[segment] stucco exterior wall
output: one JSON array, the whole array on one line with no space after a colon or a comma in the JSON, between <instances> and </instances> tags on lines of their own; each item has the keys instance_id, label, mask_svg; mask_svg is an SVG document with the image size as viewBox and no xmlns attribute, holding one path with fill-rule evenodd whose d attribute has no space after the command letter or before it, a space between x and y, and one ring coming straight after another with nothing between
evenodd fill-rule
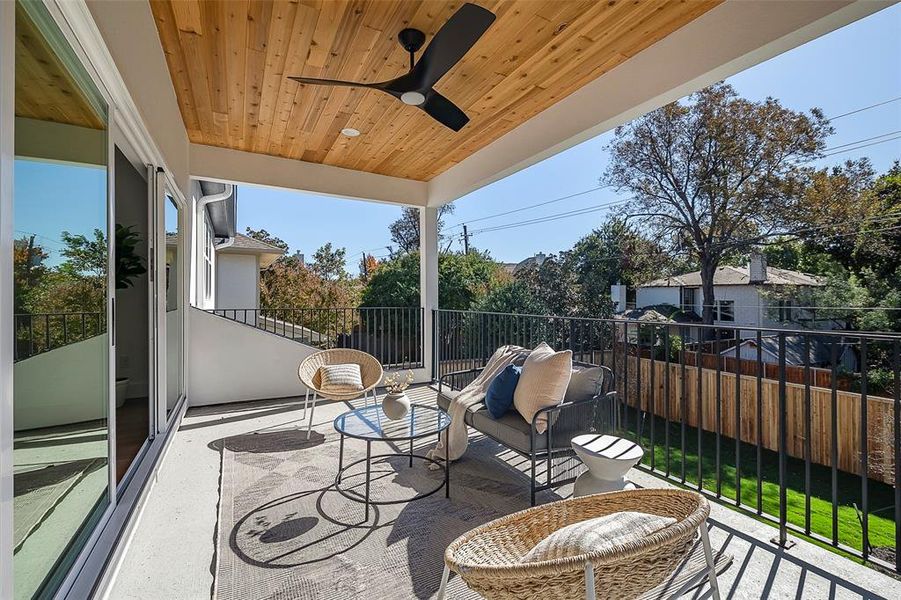
<instances>
[{"instance_id":1,"label":"stucco exterior wall","mask_svg":"<svg viewBox=\"0 0 901 600\"><path fill-rule=\"evenodd\" d=\"M311 347L195 309L190 309L190 342L189 346L191 373L188 401L191 406L209 405L241 401L304 395L305 389L297 377L297 368L302 360L318 350Z\"/></svg>"},{"instance_id":2,"label":"stucco exterior wall","mask_svg":"<svg viewBox=\"0 0 901 600\"><path fill-rule=\"evenodd\" d=\"M259 308L259 261L256 255L229 254L219 252L217 257L216 266L216 291L215 308Z\"/></svg>"}]
</instances>

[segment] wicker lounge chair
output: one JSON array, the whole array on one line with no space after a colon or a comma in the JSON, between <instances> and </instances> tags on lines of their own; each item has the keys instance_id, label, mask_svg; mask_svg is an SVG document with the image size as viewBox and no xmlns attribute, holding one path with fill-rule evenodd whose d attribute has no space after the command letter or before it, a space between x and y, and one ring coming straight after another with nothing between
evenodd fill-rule
<instances>
[{"instance_id":1,"label":"wicker lounge chair","mask_svg":"<svg viewBox=\"0 0 901 600\"><path fill-rule=\"evenodd\" d=\"M681 590L709 579L713 598L719 599L716 571L722 564L714 561L706 528L709 504L702 496L689 491L665 489L641 489L573 498L528 509L503 517L471 530L451 543L445 552L445 569L437 598L443 599L450 571L457 572L469 587L487 599L590 598L600 597L607 598L636 598L652 590L670 577L686 559L694 546L699 529L705 557L693 573L680 573ZM528 563L519 562L521 558L540 541L566 525L621 511L637 511L676 518L675 523L648 536L638 544L554 560ZM669 586L667 596L677 591Z\"/></svg>"},{"instance_id":2,"label":"wicker lounge chair","mask_svg":"<svg viewBox=\"0 0 901 600\"><path fill-rule=\"evenodd\" d=\"M310 400L310 395L312 391L312 404L310 410L307 433L307 440L310 436L317 397L338 401L346 401L353 400L362 396L368 405L370 394L376 402L375 388L380 383L383 376L383 369L378 360L370 354L358 350L348 349L331 349L318 352L304 359L298 367L298 377L306 389L303 414L304 419ZM325 392L321 390L320 366L337 364L358 364L360 367L363 390L346 393Z\"/></svg>"}]
</instances>

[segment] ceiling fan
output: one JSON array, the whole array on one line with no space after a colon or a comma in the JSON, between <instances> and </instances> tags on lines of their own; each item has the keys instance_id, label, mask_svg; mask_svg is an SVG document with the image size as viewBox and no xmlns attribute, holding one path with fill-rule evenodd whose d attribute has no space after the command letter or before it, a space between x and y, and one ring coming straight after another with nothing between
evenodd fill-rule
<instances>
[{"instance_id":1,"label":"ceiling fan","mask_svg":"<svg viewBox=\"0 0 901 600\"><path fill-rule=\"evenodd\" d=\"M292 76L288 78L304 84L371 88L388 93L409 105L418 107L444 125L455 131L462 129L469 120L466 114L449 100L432 88L470 49L481 37L497 17L491 12L475 4L467 3L457 10L435 35L417 63L414 55L424 44L426 37L422 31L410 28L403 29L398 35L399 42L410 55L410 69L408 73L392 80L378 83L362 83L338 80Z\"/></svg>"}]
</instances>

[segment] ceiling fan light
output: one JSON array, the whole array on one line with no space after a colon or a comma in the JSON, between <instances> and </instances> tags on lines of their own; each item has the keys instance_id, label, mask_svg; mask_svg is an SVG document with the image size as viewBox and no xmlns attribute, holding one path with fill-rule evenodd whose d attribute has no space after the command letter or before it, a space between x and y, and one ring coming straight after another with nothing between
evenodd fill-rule
<instances>
[{"instance_id":1,"label":"ceiling fan light","mask_svg":"<svg viewBox=\"0 0 901 600\"><path fill-rule=\"evenodd\" d=\"M425 96L421 93L417 91L407 91L402 94L400 98L402 102L408 105L414 106L418 106L422 105L425 101Z\"/></svg>"}]
</instances>

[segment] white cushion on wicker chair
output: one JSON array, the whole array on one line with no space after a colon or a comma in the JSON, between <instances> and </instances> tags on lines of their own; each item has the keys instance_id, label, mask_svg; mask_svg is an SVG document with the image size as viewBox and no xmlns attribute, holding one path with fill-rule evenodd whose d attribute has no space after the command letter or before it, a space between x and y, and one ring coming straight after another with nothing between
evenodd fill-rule
<instances>
[{"instance_id":1,"label":"white cushion on wicker chair","mask_svg":"<svg viewBox=\"0 0 901 600\"><path fill-rule=\"evenodd\" d=\"M541 409L562 404L572 373L572 353L570 349L555 353L546 343L542 343L529 354L524 364L514 394L514 406L528 423L532 423L533 418ZM544 433L547 427L547 415L541 415L534 425L538 433Z\"/></svg>"},{"instance_id":2,"label":"white cushion on wicker chair","mask_svg":"<svg viewBox=\"0 0 901 600\"><path fill-rule=\"evenodd\" d=\"M640 542L647 536L676 522L674 518L633 511L623 511L570 524L552 533L537 544L522 558L521 562L535 562L553 560L616 548L623 548Z\"/></svg>"},{"instance_id":3,"label":"white cushion on wicker chair","mask_svg":"<svg viewBox=\"0 0 901 600\"><path fill-rule=\"evenodd\" d=\"M346 393L358 391L362 391L364 388L362 380L361 369L359 364L351 363L347 364L322 365L319 369L319 373L321 381L320 389L324 392Z\"/></svg>"}]
</instances>

